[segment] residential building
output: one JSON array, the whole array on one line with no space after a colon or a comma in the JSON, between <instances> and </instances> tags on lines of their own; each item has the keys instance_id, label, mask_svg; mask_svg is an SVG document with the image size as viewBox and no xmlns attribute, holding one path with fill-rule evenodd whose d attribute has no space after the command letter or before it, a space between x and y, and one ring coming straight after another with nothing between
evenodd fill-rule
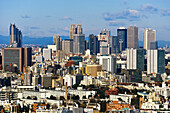
<instances>
[{"instance_id":1,"label":"residential building","mask_svg":"<svg viewBox=\"0 0 170 113\"><path fill-rule=\"evenodd\" d=\"M132 49L127 49L127 69L131 69L136 70L144 71L144 49L138 48L140 49L136 49L130 48Z\"/></svg>"},{"instance_id":2,"label":"residential building","mask_svg":"<svg viewBox=\"0 0 170 113\"><path fill-rule=\"evenodd\" d=\"M156 49L157 50L147 50L147 74L156 73L156 74L159 73L161 74L165 72L165 51L164 50L160 50Z\"/></svg>"}]
</instances>

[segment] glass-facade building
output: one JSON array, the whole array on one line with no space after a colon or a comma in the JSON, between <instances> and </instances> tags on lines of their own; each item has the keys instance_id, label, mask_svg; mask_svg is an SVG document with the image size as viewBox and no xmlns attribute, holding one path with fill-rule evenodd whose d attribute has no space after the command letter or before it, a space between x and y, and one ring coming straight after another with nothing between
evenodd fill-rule
<instances>
[{"instance_id":1,"label":"glass-facade building","mask_svg":"<svg viewBox=\"0 0 170 113\"><path fill-rule=\"evenodd\" d=\"M100 46L99 48L100 45L99 44L98 37L93 35L94 34L90 34L89 37L89 47L91 54L95 54L95 56L98 52L99 53L100 49L99 51Z\"/></svg>"},{"instance_id":2,"label":"glass-facade building","mask_svg":"<svg viewBox=\"0 0 170 113\"><path fill-rule=\"evenodd\" d=\"M23 70L23 66L31 66L32 62L32 49L30 48L3 48L2 51L2 62L3 70L6 71L12 71L12 68L10 67L14 66L17 67L18 71L22 72Z\"/></svg>"},{"instance_id":3,"label":"glass-facade building","mask_svg":"<svg viewBox=\"0 0 170 113\"><path fill-rule=\"evenodd\" d=\"M126 49L127 47L127 29L123 28L118 28L120 29L117 29L118 43L121 41L122 41L122 46L121 47L123 48L120 48L122 51Z\"/></svg>"},{"instance_id":4,"label":"glass-facade building","mask_svg":"<svg viewBox=\"0 0 170 113\"><path fill-rule=\"evenodd\" d=\"M119 47L118 36L112 36L111 39L110 44L111 42L110 46L111 44L111 53L117 54L118 52L119 54Z\"/></svg>"},{"instance_id":5,"label":"glass-facade building","mask_svg":"<svg viewBox=\"0 0 170 113\"><path fill-rule=\"evenodd\" d=\"M78 64L79 66L79 62L82 62L83 58L82 60L82 57L78 56L72 56L74 57L70 57L69 60L73 60L77 66Z\"/></svg>"}]
</instances>

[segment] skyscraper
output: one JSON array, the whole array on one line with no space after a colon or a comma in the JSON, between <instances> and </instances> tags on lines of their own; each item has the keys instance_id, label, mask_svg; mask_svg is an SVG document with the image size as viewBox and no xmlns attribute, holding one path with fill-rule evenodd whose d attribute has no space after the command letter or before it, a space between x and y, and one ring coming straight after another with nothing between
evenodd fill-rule
<instances>
[{"instance_id":1,"label":"skyscraper","mask_svg":"<svg viewBox=\"0 0 170 113\"><path fill-rule=\"evenodd\" d=\"M152 28L146 28L145 30L144 28L143 35L143 48L147 50L150 49L150 43L151 41L155 41L156 39L155 40L156 35L156 31L151 29Z\"/></svg>"},{"instance_id":2,"label":"skyscraper","mask_svg":"<svg viewBox=\"0 0 170 113\"><path fill-rule=\"evenodd\" d=\"M70 40L73 35L73 53L79 53L83 54L85 50L85 35L83 34L83 30L81 24L77 24L77 28L76 29L74 24L71 24L70 33ZM75 31L74 29L75 27Z\"/></svg>"},{"instance_id":3,"label":"skyscraper","mask_svg":"<svg viewBox=\"0 0 170 113\"><path fill-rule=\"evenodd\" d=\"M102 40L99 41L100 45L100 55L109 55L110 53L110 48L108 43L106 42L108 41Z\"/></svg>"},{"instance_id":4,"label":"skyscraper","mask_svg":"<svg viewBox=\"0 0 170 113\"><path fill-rule=\"evenodd\" d=\"M76 33L74 34L82 34L83 32L81 24L77 24Z\"/></svg>"},{"instance_id":5,"label":"skyscraper","mask_svg":"<svg viewBox=\"0 0 170 113\"><path fill-rule=\"evenodd\" d=\"M119 49L120 51L119 46L118 36L111 36L110 41L111 53L117 54L118 52L119 54Z\"/></svg>"},{"instance_id":6,"label":"skyscraper","mask_svg":"<svg viewBox=\"0 0 170 113\"><path fill-rule=\"evenodd\" d=\"M85 38L85 35L83 34L74 34L73 37L73 53L79 53L83 54L85 50L85 40L84 42Z\"/></svg>"},{"instance_id":7,"label":"skyscraper","mask_svg":"<svg viewBox=\"0 0 170 113\"><path fill-rule=\"evenodd\" d=\"M89 49L89 41L87 40L85 40L85 50Z\"/></svg>"},{"instance_id":8,"label":"skyscraper","mask_svg":"<svg viewBox=\"0 0 170 113\"><path fill-rule=\"evenodd\" d=\"M99 44L98 37L93 35L94 34L90 34L89 37L89 47L91 54L95 54L95 56L98 52L99 54Z\"/></svg>"},{"instance_id":9,"label":"skyscraper","mask_svg":"<svg viewBox=\"0 0 170 113\"><path fill-rule=\"evenodd\" d=\"M30 66L32 65L32 48L24 48L24 66L27 66L25 67Z\"/></svg>"},{"instance_id":10,"label":"skyscraper","mask_svg":"<svg viewBox=\"0 0 170 113\"><path fill-rule=\"evenodd\" d=\"M161 74L165 72L165 51L164 50L160 50L156 49L154 50L147 50L147 74L156 73L156 74L159 73Z\"/></svg>"},{"instance_id":11,"label":"skyscraper","mask_svg":"<svg viewBox=\"0 0 170 113\"><path fill-rule=\"evenodd\" d=\"M110 31L107 29L103 29L105 30L102 30L100 34L98 36L98 40L103 40L107 41L108 45L109 43Z\"/></svg>"},{"instance_id":12,"label":"skyscraper","mask_svg":"<svg viewBox=\"0 0 170 113\"><path fill-rule=\"evenodd\" d=\"M57 45L57 51L60 50L62 50L62 38L58 35L53 35L53 44L56 45Z\"/></svg>"},{"instance_id":13,"label":"skyscraper","mask_svg":"<svg viewBox=\"0 0 170 113\"><path fill-rule=\"evenodd\" d=\"M22 32L14 25L16 24L10 24L9 29L9 38L10 46L15 47L22 47Z\"/></svg>"},{"instance_id":14,"label":"skyscraper","mask_svg":"<svg viewBox=\"0 0 170 113\"><path fill-rule=\"evenodd\" d=\"M2 62L3 70L6 71L10 71L10 67L13 65L15 65L21 73L23 70L23 66L31 66L32 64L32 48L3 48L2 51Z\"/></svg>"},{"instance_id":15,"label":"skyscraper","mask_svg":"<svg viewBox=\"0 0 170 113\"><path fill-rule=\"evenodd\" d=\"M134 26L131 26L127 28L127 48L138 48L138 27Z\"/></svg>"},{"instance_id":16,"label":"skyscraper","mask_svg":"<svg viewBox=\"0 0 170 113\"><path fill-rule=\"evenodd\" d=\"M136 49L130 48L132 49L127 49L127 69L130 70L128 69L133 70L137 70L144 71L144 50L140 48Z\"/></svg>"},{"instance_id":17,"label":"skyscraper","mask_svg":"<svg viewBox=\"0 0 170 113\"><path fill-rule=\"evenodd\" d=\"M157 49L158 47L157 41L150 41L150 48L148 49Z\"/></svg>"},{"instance_id":18,"label":"skyscraper","mask_svg":"<svg viewBox=\"0 0 170 113\"><path fill-rule=\"evenodd\" d=\"M120 51L122 51L126 49L127 47L127 29L124 28L126 27L119 27L121 28L117 29L117 33L119 46Z\"/></svg>"},{"instance_id":19,"label":"skyscraper","mask_svg":"<svg viewBox=\"0 0 170 113\"><path fill-rule=\"evenodd\" d=\"M66 39L62 41L62 49L66 54L74 52L73 51L73 39Z\"/></svg>"},{"instance_id":20,"label":"skyscraper","mask_svg":"<svg viewBox=\"0 0 170 113\"><path fill-rule=\"evenodd\" d=\"M111 36L109 35L111 34L110 30L106 29L103 29L100 34L103 35Z\"/></svg>"},{"instance_id":21,"label":"skyscraper","mask_svg":"<svg viewBox=\"0 0 170 113\"><path fill-rule=\"evenodd\" d=\"M73 39L73 34L77 33L76 32L75 24L71 24L70 29L70 39Z\"/></svg>"}]
</instances>

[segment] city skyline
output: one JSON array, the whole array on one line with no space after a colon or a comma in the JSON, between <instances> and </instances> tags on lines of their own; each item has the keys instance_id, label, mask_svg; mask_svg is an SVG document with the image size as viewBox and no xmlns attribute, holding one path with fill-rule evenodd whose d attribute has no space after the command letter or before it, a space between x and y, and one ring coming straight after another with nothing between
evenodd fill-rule
<instances>
[{"instance_id":1,"label":"city skyline","mask_svg":"<svg viewBox=\"0 0 170 113\"><path fill-rule=\"evenodd\" d=\"M115 36L117 35L116 31L118 28L123 26L127 28L131 25L136 25L139 29L139 40L143 40L143 28L151 28L156 30L157 32L156 40L165 40L169 41L170 40L168 35L170 30L168 20L170 17L170 10L168 7L168 2L170 1L163 2L159 0L154 0L146 1L148 0L140 1L136 1L132 0L128 1L125 0L121 1L112 1L110 0L106 1L110 4L104 4L104 2L97 2L96 0L92 1L76 1L78 0L72 1L50 1L50 3L46 1L33 1L0 1L0 12L1 16L0 23L1 24L0 29L0 35L8 36L8 27L10 23L15 23L19 29L23 32L23 36L36 37L47 37L55 35L65 36L69 36L69 32L70 24L82 24L82 28L84 29L84 33L87 38L89 34L99 35L100 31L104 29L108 29L111 31L111 35Z\"/></svg>"}]
</instances>

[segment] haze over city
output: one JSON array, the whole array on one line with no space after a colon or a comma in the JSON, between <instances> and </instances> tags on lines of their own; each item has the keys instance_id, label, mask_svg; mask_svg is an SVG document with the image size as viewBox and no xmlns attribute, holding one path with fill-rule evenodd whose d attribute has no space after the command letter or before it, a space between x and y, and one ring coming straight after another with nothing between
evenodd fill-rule
<instances>
[{"instance_id":1,"label":"haze over city","mask_svg":"<svg viewBox=\"0 0 170 113\"><path fill-rule=\"evenodd\" d=\"M2 0L0 3L0 16L1 14L0 23L0 35L8 36L8 27L10 23L14 23L23 31L23 36L36 37L48 37L57 34L61 36L69 36L69 30L70 24L75 23L75 24L82 23L86 37L92 33L99 34L102 29L106 28L110 30L112 35L116 35L116 28L123 26L127 27L131 25L135 25L139 27L139 40L143 40L143 28L151 28L156 29L156 35L157 40L163 40L170 41L169 35L170 29L170 25L169 21L170 17L170 11L169 7L170 1L168 0L141 0L143 1L137 0L108 0L104 1L92 0L94 1L88 0L84 1L76 0L71 1L64 0L60 1L56 0L49 0L51 1L43 0L26 0L22 1L18 0L12 1L14 0Z\"/></svg>"}]
</instances>

